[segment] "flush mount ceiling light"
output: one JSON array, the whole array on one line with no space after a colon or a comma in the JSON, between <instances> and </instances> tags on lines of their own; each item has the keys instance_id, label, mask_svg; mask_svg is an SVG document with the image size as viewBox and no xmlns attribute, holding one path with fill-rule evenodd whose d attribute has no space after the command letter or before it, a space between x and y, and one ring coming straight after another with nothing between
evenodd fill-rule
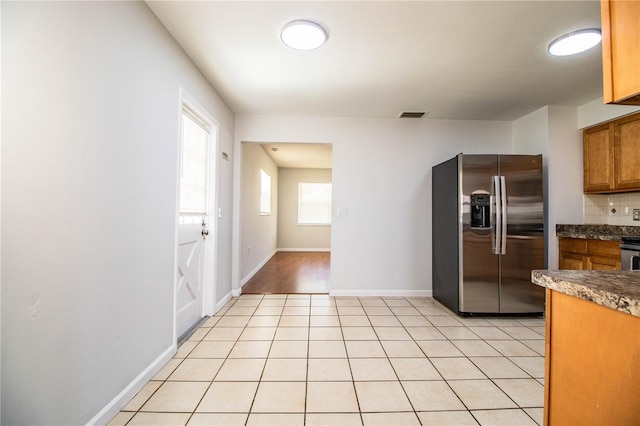
<instances>
[{"instance_id":1,"label":"flush mount ceiling light","mask_svg":"<svg viewBox=\"0 0 640 426\"><path fill-rule=\"evenodd\" d=\"M551 55L558 56L566 56L576 54L587 50L595 46L600 42L602 37L600 29L594 28L574 31L558 37L549 44L548 51Z\"/></svg>"},{"instance_id":2,"label":"flush mount ceiling light","mask_svg":"<svg viewBox=\"0 0 640 426\"><path fill-rule=\"evenodd\" d=\"M326 29L321 25L313 21L307 20L296 20L286 24L282 29L281 34L281 39L285 45L297 50L312 50L317 48L326 42L328 35Z\"/></svg>"}]
</instances>

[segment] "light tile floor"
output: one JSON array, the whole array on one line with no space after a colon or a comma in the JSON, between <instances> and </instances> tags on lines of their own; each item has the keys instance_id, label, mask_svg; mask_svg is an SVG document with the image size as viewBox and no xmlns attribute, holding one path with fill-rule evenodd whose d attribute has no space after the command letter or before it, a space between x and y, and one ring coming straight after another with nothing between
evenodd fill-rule
<instances>
[{"instance_id":1,"label":"light tile floor","mask_svg":"<svg viewBox=\"0 0 640 426\"><path fill-rule=\"evenodd\" d=\"M544 361L544 320L539 318L462 318L453 314L431 298L331 297L324 295L245 295L233 299L216 315L207 320L179 349L176 355L124 408L109 425L441 425L542 425Z\"/></svg>"}]
</instances>

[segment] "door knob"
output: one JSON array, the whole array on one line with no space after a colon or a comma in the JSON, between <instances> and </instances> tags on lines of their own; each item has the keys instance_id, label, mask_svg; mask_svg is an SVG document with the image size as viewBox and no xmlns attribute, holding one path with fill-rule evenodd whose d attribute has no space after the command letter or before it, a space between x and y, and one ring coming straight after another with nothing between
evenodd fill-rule
<instances>
[{"instance_id":1,"label":"door knob","mask_svg":"<svg viewBox=\"0 0 640 426\"><path fill-rule=\"evenodd\" d=\"M208 229L206 227L206 220L204 216L202 219L202 225L201 223L202 229L201 234L203 238L206 237L209 233Z\"/></svg>"}]
</instances>

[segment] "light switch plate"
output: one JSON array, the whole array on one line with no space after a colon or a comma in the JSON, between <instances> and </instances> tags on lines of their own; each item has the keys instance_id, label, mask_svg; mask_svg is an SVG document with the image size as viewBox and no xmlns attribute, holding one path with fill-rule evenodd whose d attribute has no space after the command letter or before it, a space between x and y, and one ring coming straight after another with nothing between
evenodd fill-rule
<instances>
[{"instance_id":1,"label":"light switch plate","mask_svg":"<svg viewBox=\"0 0 640 426\"><path fill-rule=\"evenodd\" d=\"M640 209L633 209L633 220L636 221L640 221Z\"/></svg>"}]
</instances>

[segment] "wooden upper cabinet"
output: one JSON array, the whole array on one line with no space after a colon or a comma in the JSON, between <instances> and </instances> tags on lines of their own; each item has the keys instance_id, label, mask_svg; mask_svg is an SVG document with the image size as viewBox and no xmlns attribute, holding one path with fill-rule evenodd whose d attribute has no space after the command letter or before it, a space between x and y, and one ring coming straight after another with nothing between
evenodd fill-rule
<instances>
[{"instance_id":1,"label":"wooden upper cabinet","mask_svg":"<svg viewBox=\"0 0 640 426\"><path fill-rule=\"evenodd\" d=\"M612 122L585 130L583 134L584 185L584 193L597 192L607 192L614 189L614 161L613 152L614 148L613 143L614 133Z\"/></svg>"},{"instance_id":2,"label":"wooden upper cabinet","mask_svg":"<svg viewBox=\"0 0 640 426\"><path fill-rule=\"evenodd\" d=\"M615 182L614 187L617 189L631 189L638 190L640 187L640 115L636 114L616 121L615 131L614 148L615 157L614 161L615 167ZM640 19L638 22L638 28L640 28Z\"/></svg>"},{"instance_id":3,"label":"wooden upper cabinet","mask_svg":"<svg viewBox=\"0 0 640 426\"><path fill-rule=\"evenodd\" d=\"M604 103L610 103L632 105L640 105L640 0L601 0L602 49L603 55L603 81Z\"/></svg>"},{"instance_id":4,"label":"wooden upper cabinet","mask_svg":"<svg viewBox=\"0 0 640 426\"><path fill-rule=\"evenodd\" d=\"M640 112L583 130L584 189L584 193L600 193L633 192L640 191Z\"/></svg>"}]
</instances>

